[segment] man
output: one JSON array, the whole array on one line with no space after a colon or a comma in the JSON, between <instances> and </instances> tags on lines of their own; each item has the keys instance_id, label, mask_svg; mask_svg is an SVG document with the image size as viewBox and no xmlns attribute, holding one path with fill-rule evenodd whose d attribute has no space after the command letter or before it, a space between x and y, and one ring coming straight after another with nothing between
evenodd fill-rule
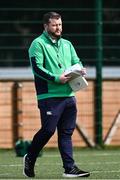
<instances>
[{"instance_id":1,"label":"man","mask_svg":"<svg viewBox=\"0 0 120 180\"><path fill-rule=\"evenodd\" d=\"M76 101L74 95L74 93L68 83L71 77L65 76L64 71L69 67L77 63L81 64L82 70L79 72L83 75L86 75L86 71L83 67L76 53L74 48L71 43L67 40L61 38L62 28L62 22L61 17L58 13L54 12L48 12L43 18L44 30L42 34L32 42L29 51L29 56L32 68L34 74L35 84L38 102L38 106L40 110L41 116L41 129L37 132L33 138L30 148L28 152L24 157L24 167L23 172L25 176L30 177L35 177L34 169L35 163L39 153L49 140L54 133L57 127L58 139L58 145L61 156L63 163L63 167L65 171L63 175L65 177L86 177L90 175L90 173L81 170L76 166L73 158L73 154L71 137L75 128L76 118Z\"/></svg>"}]
</instances>

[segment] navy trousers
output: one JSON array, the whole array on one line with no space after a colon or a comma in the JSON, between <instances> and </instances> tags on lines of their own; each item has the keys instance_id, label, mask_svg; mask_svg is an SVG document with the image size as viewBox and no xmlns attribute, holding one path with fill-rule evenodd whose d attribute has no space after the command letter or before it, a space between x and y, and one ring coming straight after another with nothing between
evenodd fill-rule
<instances>
[{"instance_id":1,"label":"navy trousers","mask_svg":"<svg viewBox=\"0 0 120 180\"><path fill-rule=\"evenodd\" d=\"M71 138L74 130L75 129L76 119L77 108L76 107L76 102L75 97L64 97L59 98L49 98L38 101L38 106L40 110L41 120L41 129L37 132L33 138L30 149L29 150L28 155L35 161L39 153L49 140L52 136L57 128L58 138L58 145L61 156L63 162L63 166L65 169L70 168L74 165L73 153L72 146L72 142Z\"/></svg>"}]
</instances>

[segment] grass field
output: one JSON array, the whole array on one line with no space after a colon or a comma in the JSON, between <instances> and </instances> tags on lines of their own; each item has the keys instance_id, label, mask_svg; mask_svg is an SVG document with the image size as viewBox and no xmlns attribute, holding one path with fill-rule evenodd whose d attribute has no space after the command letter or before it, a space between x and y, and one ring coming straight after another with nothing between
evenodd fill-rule
<instances>
[{"instance_id":1,"label":"grass field","mask_svg":"<svg viewBox=\"0 0 120 180\"><path fill-rule=\"evenodd\" d=\"M120 149L103 150L87 149L75 149L74 152L74 157L76 161L76 163L81 169L90 171L91 172L91 176L87 178L76 178L79 179L120 179ZM45 149L42 156L37 159L35 170L37 176L33 179L66 179L62 177L62 175L63 171L61 159L58 150L56 149L51 150ZM20 157L16 157L16 155L14 151L10 150L0 150L0 179L25 179L27 178L22 175L22 158ZM70 179L72 180L72 178L68 178Z\"/></svg>"}]
</instances>

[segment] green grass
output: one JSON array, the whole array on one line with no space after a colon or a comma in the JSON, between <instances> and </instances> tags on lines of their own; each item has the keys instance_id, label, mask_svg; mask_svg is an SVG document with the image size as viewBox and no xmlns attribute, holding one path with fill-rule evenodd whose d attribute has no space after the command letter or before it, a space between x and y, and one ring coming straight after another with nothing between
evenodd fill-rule
<instances>
[{"instance_id":1,"label":"green grass","mask_svg":"<svg viewBox=\"0 0 120 180\"><path fill-rule=\"evenodd\" d=\"M74 149L74 157L76 161L76 163L81 169L90 171L91 172L91 176L87 178L81 178L84 179L120 179L120 150L118 149L110 149L103 150L89 149ZM62 163L58 150L56 149L51 150L45 149L42 156L37 159L35 170L37 176L33 179L66 179L62 177L63 170L62 165ZM20 157L16 157L16 155L14 151L10 150L0 150L0 179L25 179L27 178L22 175L22 158Z\"/></svg>"}]
</instances>

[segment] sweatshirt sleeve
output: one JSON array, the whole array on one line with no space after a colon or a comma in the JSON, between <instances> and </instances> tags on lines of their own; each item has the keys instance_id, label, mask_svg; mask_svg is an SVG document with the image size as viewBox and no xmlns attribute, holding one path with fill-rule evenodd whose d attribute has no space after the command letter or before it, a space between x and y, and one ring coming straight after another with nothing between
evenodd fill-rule
<instances>
[{"instance_id":1,"label":"sweatshirt sleeve","mask_svg":"<svg viewBox=\"0 0 120 180\"><path fill-rule=\"evenodd\" d=\"M72 65L79 63L82 68L83 66L83 65L80 59L77 55L77 54L72 44L71 45L71 49L72 61Z\"/></svg>"},{"instance_id":2,"label":"sweatshirt sleeve","mask_svg":"<svg viewBox=\"0 0 120 180\"><path fill-rule=\"evenodd\" d=\"M44 63L44 55L42 47L40 43L36 40L34 40L31 45L29 49L29 57L33 72L33 74L39 77L40 78L45 79L43 80L54 82L58 82L58 83L60 82L59 75L51 73L51 72L46 69L45 70Z\"/></svg>"}]
</instances>

